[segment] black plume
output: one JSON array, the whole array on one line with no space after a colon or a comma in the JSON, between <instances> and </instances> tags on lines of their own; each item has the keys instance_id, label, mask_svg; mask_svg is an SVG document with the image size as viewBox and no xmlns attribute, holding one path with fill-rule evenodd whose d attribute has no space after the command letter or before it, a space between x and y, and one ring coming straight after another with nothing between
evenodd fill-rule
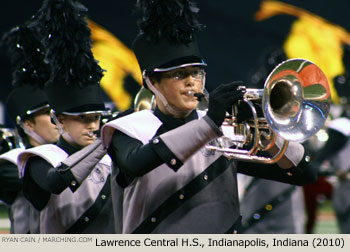
<instances>
[{"instance_id":1,"label":"black plume","mask_svg":"<svg viewBox=\"0 0 350 252\"><path fill-rule=\"evenodd\" d=\"M44 52L43 47L40 41L40 38L37 33L33 31L25 24L24 25L15 27L3 35L1 42L2 45L6 47L12 70L12 86L18 87L26 84L35 85L42 89L45 83L49 78L49 65L44 62Z\"/></svg>"},{"instance_id":2,"label":"black plume","mask_svg":"<svg viewBox=\"0 0 350 252\"><path fill-rule=\"evenodd\" d=\"M137 0L136 7L137 11L141 12L143 18L137 22L142 34L147 36L147 40L153 41L157 41L161 38L164 38L175 43L188 43L193 40L195 33L203 29L204 25L200 24L195 15L200 10L192 1L186 0Z\"/></svg>"},{"instance_id":3,"label":"black plume","mask_svg":"<svg viewBox=\"0 0 350 252\"><path fill-rule=\"evenodd\" d=\"M37 30L42 34L43 38L42 42L46 48L46 52L45 61L49 63L51 67L50 83L64 83L68 86L73 86L77 85L81 87L91 84L98 84L103 75L103 71L94 58L91 49L91 32L85 19L87 12L87 8L77 1L69 0L45 0L44 4L35 16L33 16L31 26Z\"/></svg>"},{"instance_id":4,"label":"black plume","mask_svg":"<svg viewBox=\"0 0 350 252\"><path fill-rule=\"evenodd\" d=\"M337 91L338 96L345 98L349 103L350 99L350 50L350 45L344 43L343 48L343 54L342 59L345 70L343 74L335 76L333 80L335 88Z\"/></svg>"},{"instance_id":5,"label":"black plume","mask_svg":"<svg viewBox=\"0 0 350 252\"><path fill-rule=\"evenodd\" d=\"M344 51L343 49L343 55L342 60L345 68L345 72L349 75L350 75L350 46L349 44L345 44L343 47Z\"/></svg>"}]
</instances>

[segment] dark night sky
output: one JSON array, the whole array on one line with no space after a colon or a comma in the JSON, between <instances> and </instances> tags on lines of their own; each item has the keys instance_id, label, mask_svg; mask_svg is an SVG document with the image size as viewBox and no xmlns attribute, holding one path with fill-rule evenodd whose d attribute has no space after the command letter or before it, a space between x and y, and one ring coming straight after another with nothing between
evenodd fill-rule
<instances>
[{"instance_id":1,"label":"dark night sky","mask_svg":"<svg viewBox=\"0 0 350 252\"><path fill-rule=\"evenodd\" d=\"M258 23L253 20L253 14L259 7L260 0L239 1L231 0L197 0L200 11L198 18L200 22L206 25L206 29L200 34L200 47L202 55L208 64L207 73L207 87L209 91L218 84L238 80L249 81L249 73L255 68L262 53L268 47L281 44L288 33L290 25L295 18L288 16L280 16ZM135 22L136 18L132 12L135 1L127 0L110 1L105 0L84 0L80 1L89 9L89 18L108 29L129 47L138 31ZM349 0L335 0L331 1L323 0L290 0L285 2L302 7L348 29L348 13L350 5ZM13 0L4 2L1 7L0 24L0 31L1 35L15 25L21 24L39 9L42 4L41 0ZM0 101L4 101L11 87L11 72L5 54L4 48L0 48L1 85Z\"/></svg>"}]
</instances>

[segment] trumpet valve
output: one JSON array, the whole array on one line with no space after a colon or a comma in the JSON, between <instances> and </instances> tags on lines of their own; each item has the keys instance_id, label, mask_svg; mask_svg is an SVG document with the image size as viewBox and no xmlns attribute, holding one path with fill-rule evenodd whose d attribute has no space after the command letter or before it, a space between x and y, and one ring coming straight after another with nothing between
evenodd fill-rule
<instances>
[{"instance_id":1,"label":"trumpet valve","mask_svg":"<svg viewBox=\"0 0 350 252\"><path fill-rule=\"evenodd\" d=\"M223 137L233 145L237 145L237 143L239 143L244 144L248 142L248 136L246 127L242 124L231 123L233 122L231 121L227 122L226 120L221 127L221 129L223 133Z\"/></svg>"}]
</instances>

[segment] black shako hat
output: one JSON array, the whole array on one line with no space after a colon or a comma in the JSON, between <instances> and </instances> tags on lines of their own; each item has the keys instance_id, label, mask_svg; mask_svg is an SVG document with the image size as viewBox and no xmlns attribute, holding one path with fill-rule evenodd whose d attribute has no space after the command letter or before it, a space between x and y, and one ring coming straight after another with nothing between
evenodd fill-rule
<instances>
[{"instance_id":1,"label":"black shako hat","mask_svg":"<svg viewBox=\"0 0 350 252\"><path fill-rule=\"evenodd\" d=\"M6 47L8 54L12 70L12 84L14 88L7 97L6 106L7 112L12 120L16 123L19 119L24 120L43 108L49 107L48 103L48 99L43 89L45 83L49 77L49 66L44 61L44 53L40 38L36 32L28 27L26 22L26 24L12 28L10 31L4 34L1 40L1 44Z\"/></svg>"},{"instance_id":2,"label":"black shako hat","mask_svg":"<svg viewBox=\"0 0 350 252\"><path fill-rule=\"evenodd\" d=\"M85 19L87 12L87 8L77 1L69 0L45 0L43 6L33 18L32 25L40 30L43 40L43 44L46 48L45 61L49 63L51 69L49 81L46 83L45 88L49 101L50 107L55 111L56 115L63 114L75 114L101 112L105 111L105 107L102 96L102 91L100 85L100 80L103 75L103 71L94 58L91 49L91 32Z\"/></svg>"},{"instance_id":3,"label":"black shako hat","mask_svg":"<svg viewBox=\"0 0 350 252\"><path fill-rule=\"evenodd\" d=\"M136 6L143 16L138 22L140 32L135 39L133 43L133 49L143 73L151 74L157 72L167 71L181 67L192 65L199 65L204 66L206 65L202 58L198 47L196 35L203 27L194 16L199 10L194 3L188 0L138 0Z\"/></svg>"},{"instance_id":4,"label":"black shako hat","mask_svg":"<svg viewBox=\"0 0 350 252\"><path fill-rule=\"evenodd\" d=\"M7 105L6 103L7 112L11 119L16 123L18 119L24 120L28 118L38 111L45 108L49 108L48 99L44 90L38 88L31 85L23 85L22 87L18 87L11 91L7 99Z\"/></svg>"}]
</instances>

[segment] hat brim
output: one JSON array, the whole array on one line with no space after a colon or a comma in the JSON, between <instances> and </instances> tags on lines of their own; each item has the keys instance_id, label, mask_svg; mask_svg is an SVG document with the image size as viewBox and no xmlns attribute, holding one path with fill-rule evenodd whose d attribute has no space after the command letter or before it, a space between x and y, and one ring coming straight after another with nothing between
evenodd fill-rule
<instances>
[{"instance_id":1,"label":"hat brim","mask_svg":"<svg viewBox=\"0 0 350 252\"><path fill-rule=\"evenodd\" d=\"M156 68L152 71L155 72L160 72L171 71L176 69L181 68L192 66L207 66L207 64L203 62L202 63L196 62L198 63L188 63L179 65L166 68Z\"/></svg>"}]
</instances>

